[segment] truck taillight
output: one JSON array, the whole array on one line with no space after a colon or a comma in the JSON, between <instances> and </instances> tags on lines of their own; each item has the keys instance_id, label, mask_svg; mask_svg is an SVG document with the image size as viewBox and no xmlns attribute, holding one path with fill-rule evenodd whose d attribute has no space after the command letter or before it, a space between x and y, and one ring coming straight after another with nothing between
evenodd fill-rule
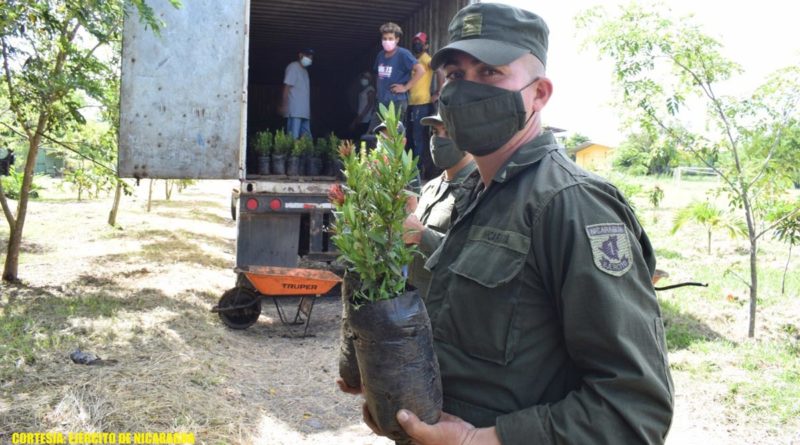
<instances>
[{"instance_id":1,"label":"truck taillight","mask_svg":"<svg viewBox=\"0 0 800 445\"><path fill-rule=\"evenodd\" d=\"M254 198L249 198L246 202L246 206L248 210L256 210L258 207L258 200Z\"/></svg>"},{"instance_id":2,"label":"truck taillight","mask_svg":"<svg viewBox=\"0 0 800 445\"><path fill-rule=\"evenodd\" d=\"M282 205L282 203L280 199L275 198L270 201L270 208L274 211L281 209Z\"/></svg>"}]
</instances>

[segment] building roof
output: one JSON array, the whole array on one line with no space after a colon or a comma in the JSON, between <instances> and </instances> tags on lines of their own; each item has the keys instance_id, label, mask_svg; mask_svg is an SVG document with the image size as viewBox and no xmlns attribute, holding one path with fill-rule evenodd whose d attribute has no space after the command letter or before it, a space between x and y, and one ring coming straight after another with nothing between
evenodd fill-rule
<instances>
[{"instance_id":1,"label":"building roof","mask_svg":"<svg viewBox=\"0 0 800 445\"><path fill-rule=\"evenodd\" d=\"M613 148L602 144L595 143L591 141L587 141L575 147L567 148L567 153L570 155L574 155L581 151L589 148L593 146L596 146L610 150L613 150Z\"/></svg>"}]
</instances>

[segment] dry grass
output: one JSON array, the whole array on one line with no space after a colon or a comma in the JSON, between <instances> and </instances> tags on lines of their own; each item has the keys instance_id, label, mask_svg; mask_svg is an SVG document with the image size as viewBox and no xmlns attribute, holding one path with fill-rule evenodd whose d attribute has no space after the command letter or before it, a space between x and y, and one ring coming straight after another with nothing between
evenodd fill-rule
<instances>
[{"instance_id":1,"label":"dry grass","mask_svg":"<svg viewBox=\"0 0 800 445\"><path fill-rule=\"evenodd\" d=\"M371 435L360 421L359 399L339 393L334 384L340 307L336 299L320 299L316 305L311 330L315 337L299 339L300 328L281 325L271 304L265 304L261 320L247 331L230 331L209 310L236 279L232 273L235 225L229 218L228 184L206 183L173 197L174 202L154 202L152 214L145 213L142 195L124 201L120 216L121 230L104 226L109 200L76 203L64 201L33 202L26 238L37 249L24 248L21 276L25 285L0 287L0 337L10 340L0 350L0 442L6 442L13 431L91 431L102 432L181 431L194 433L201 444L245 443L387 443ZM118 363L110 366L75 365L66 357L76 346Z\"/></svg>"}]
</instances>

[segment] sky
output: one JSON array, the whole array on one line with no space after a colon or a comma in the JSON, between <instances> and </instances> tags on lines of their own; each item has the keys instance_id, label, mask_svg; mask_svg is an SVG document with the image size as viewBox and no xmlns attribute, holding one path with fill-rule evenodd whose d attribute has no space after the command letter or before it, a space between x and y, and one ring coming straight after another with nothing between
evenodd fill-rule
<instances>
[{"instance_id":1,"label":"sky","mask_svg":"<svg viewBox=\"0 0 800 445\"><path fill-rule=\"evenodd\" d=\"M554 84L553 96L542 114L545 125L561 128L586 135L594 142L615 147L626 136L626 129L620 127L618 112L613 105L612 63L599 60L597 51L591 47L582 50L582 37L577 35L573 19L576 14L602 2L595 0L570 0L534 2L530 0L499 0L498 2L514 5L535 12L546 21L550 30L547 74ZM800 16L800 0L761 0L756 2L737 0L670 0L668 4L676 16L693 14L705 33L722 41L724 54L742 66L744 72L723 86L721 93L743 96L752 93L769 73L793 63L800 63L800 38L797 21ZM606 0L601 3L610 9L630 2L619 0Z\"/></svg>"}]
</instances>

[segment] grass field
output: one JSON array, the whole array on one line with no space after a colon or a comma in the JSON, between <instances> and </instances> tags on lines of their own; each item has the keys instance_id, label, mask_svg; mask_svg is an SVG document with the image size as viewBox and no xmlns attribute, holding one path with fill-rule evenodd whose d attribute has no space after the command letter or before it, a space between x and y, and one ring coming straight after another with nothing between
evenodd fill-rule
<instances>
[{"instance_id":1,"label":"grass field","mask_svg":"<svg viewBox=\"0 0 800 445\"><path fill-rule=\"evenodd\" d=\"M162 191L149 214L145 211L146 183L139 187L133 197L124 197L117 229L104 224L111 204L108 198L79 202L47 181L40 200L32 202L26 228L20 267L21 285L0 284L0 443L10 442L9 434L16 431L192 431L200 443L309 443L387 444L374 436L360 423L360 401L334 389L340 309L338 301L322 299L314 310L313 338L297 339L298 330L280 325L273 308L265 304L260 322L246 331L228 331L209 310L224 290L233 286L235 224L229 218L230 182L202 182L165 202ZM746 239L729 239L724 232L713 233L711 255L706 253L706 232L700 227L689 225L670 235L674 213L694 199L703 199L716 184L712 181L687 181L677 184L666 178L616 178L641 190L632 199L656 250L659 268L670 273L659 285L690 281L707 282L708 288L689 287L659 292L676 390L676 412L668 444L800 444L800 258L791 261L784 295L779 290L789 247L766 237L760 248L760 290L756 338L747 338L748 288L737 276L748 276ZM117 361L114 365L95 368L72 364L67 355L77 347ZM656 184L666 192L657 209L648 202L647 194ZM0 239L7 239L7 225L0 225Z\"/></svg>"}]
</instances>

